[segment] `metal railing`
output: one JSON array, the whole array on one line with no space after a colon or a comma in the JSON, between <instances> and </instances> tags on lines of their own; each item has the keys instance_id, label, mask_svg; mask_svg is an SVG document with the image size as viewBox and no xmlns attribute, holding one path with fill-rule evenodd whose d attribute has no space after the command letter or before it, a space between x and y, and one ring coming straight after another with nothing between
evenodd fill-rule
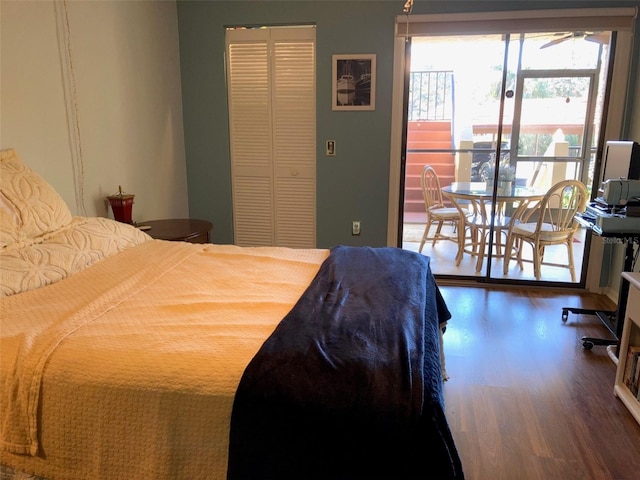
<instances>
[{"instance_id":1,"label":"metal railing","mask_svg":"<svg viewBox=\"0 0 640 480\"><path fill-rule=\"evenodd\" d=\"M408 117L409 121L415 121L419 120L430 121L439 120L444 121L449 120L453 120L454 108L454 92L453 71L417 71L410 74Z\"/></svg>"}]
</instances>

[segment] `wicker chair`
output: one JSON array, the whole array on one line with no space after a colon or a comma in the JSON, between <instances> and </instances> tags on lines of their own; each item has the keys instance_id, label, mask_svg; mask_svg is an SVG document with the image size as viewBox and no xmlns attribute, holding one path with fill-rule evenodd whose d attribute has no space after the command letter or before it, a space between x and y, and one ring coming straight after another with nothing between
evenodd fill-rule
<instances>
[{"instance_id":1,"label":"wicker chair","mask_svg":"<svg viewBox=\"0 0 640 480\"><path fill-rule=\"evenodd\" d=\"M586 186L578 180L564 180L551 187L537 207L532 209L524 209L520 218L513 218L508 232L505 249L503 273L507 275L510 261L515 253L518 264L522 270L524 261L533 262L535 279L541 280L541 265L549 265L566 268L570 270L572 282L576 282L573 251L573 238L580 225L574 220L574 215L585 210L588 199L588 194ZM568 262L564 264L544 262L544 248L551 245L567 245ZM524 243L531 244L533 251L533 260L525 260L521 257Z\"/></svg>"},{"instance_id":2,"label":"wicker chair","mask_svg":"<svg viewBox=\"0 0 640 480\"><path fill-rule=\"evenodd\" d=\"M441 233L444 222L451 222L456 228L460 218L460 214L457 208L453 207L446 207L443 202L441 188L439 179L434 169L430 165L426 165L423 169L421 181L423 196L427 218L424 233L421 240L419 250L421 253L426 241L431 240L433 247L438 240L450 240L458 243L458 236L449 236ZM437 225L433 236L429 237L429 232L433 224Z\"/></svg>"}]
</instances>

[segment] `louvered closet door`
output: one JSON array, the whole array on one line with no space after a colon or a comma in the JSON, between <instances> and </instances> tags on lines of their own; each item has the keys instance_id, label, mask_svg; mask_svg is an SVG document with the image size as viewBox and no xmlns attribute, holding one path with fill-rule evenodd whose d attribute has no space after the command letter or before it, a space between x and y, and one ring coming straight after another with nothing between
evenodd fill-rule
<instances>
[{"instance_id":1,"label":"louvered closet door","mask_svg":"<svg viewBox=\"0 0 640 480\"><path fill-rule=\"evenodd\" d=\"M309 248L315 247L316 231L316 182L315 71L315 27L277 28L227 31L228 80L235 243L242 246L270 245Z\"/></svg>"}]
</instances>

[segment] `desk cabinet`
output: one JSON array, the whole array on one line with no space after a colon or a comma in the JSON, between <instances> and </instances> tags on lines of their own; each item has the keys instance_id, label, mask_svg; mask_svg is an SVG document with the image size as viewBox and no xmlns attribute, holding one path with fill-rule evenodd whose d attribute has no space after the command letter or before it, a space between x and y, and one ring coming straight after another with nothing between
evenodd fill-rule
<instances>
[{"instance_id":1,"label":"desk cabinet","mask_svg":"<svg viewBox=\"0 0 640 480\"><path fill-rule=\"evenodd\" d=\"M629 281L629 290L623 330L620 340L620 346L614 391L615 395L619 397L635 418L640 424L640 382L639 378L640 374L640 273L623 272L623 281Z\"/></svg>"}]
</instances>

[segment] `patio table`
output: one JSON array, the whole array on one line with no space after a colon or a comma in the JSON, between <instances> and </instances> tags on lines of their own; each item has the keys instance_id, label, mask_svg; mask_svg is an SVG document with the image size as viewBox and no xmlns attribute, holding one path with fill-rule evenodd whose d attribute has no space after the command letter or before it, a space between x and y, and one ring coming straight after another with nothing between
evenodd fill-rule
<instances>
[{"instance_id":1,"label":"patio table","mask_svg":"<svg viewBox=\"0 0 640 480\"><path fill-rule=\"evenodd\" d=\"M444 196L450 199L460 214L460 227L458 231L458 252L456 256L456 267L461 263L464 253L477 257L476 266L476 273L481 271L484 259L488 254L487 244L496 246L494 257L503 257L503 251L502 235L506 234L511 224L511 218L518 216L522 209L529 208L542 199L546 192L541 190L523 186L515 186L511 184L506 188L499 184L494 197L493 188L484 182L454 182L441 189ZM492 228L493 227L495 242L488 238ZM467 232L469 232L469 238L467 242Z\"/></svg>"}]
</instances>

